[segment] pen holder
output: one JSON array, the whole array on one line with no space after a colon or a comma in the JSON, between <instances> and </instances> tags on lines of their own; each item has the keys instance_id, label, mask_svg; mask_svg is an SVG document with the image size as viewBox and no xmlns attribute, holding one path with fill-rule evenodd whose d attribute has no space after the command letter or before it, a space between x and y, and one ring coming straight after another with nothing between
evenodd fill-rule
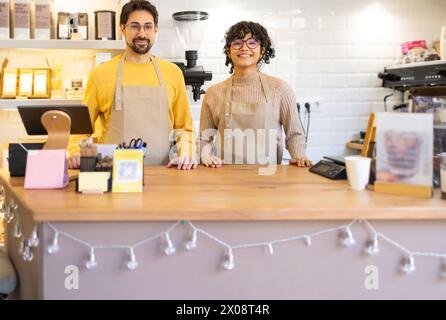
<instances>
[{"instance_id":1,"label":"pen holder","mask_svg":"<svg viewBox=\"0 0 446 320\"><path fill-rule=\"evenodd\" d=\"M80 172L91 172L95 171L96 167L96 157L81 157L80 160Z\"/></svg>"}]
</instances>

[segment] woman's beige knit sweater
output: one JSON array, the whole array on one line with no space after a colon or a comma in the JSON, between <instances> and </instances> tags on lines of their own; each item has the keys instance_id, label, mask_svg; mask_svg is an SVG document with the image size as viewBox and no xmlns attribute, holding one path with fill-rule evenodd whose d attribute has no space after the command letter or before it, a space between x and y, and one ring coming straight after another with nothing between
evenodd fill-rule
<instances>
[{"instance_id":1,"label":"woman's beige knit sweater","mask_svg":"<svg viewBox=\"0 0 446 320\"><path fill-rule=\"evenodd\" d=\"M296 97L291 87L284 81L275 77L265 75L269 87L272 95L272 104L274 108L274 120L277 124L278 134L278 150L281 154L283 150L283 139L282 126L285 133L285 145L290 154L294 158L305 157L306 145L302 127L300 123L296 105ZM224 101L228 83L224 81L213 86L208 89L202 105L200 124L200 140L201 150L210 150L204 146L212 140L205 134L207 129L218 129L219 122L225 120L222 116L224 113ZM260 80L258 73L246 76L233 76L233 84L232 101L240 103L266 103L266 98Z\"/></svg>"}]
</instances>

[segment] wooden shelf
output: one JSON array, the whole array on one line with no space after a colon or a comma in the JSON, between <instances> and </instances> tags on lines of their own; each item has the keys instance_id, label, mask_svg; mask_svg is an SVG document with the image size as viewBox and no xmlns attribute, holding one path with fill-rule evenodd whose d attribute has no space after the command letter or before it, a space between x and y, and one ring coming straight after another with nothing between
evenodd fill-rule
<instances>
[{"instance_id":1,"label":"wooden shelf","mask_svg":"<svg viewBox=\"0 0 446 320\"><path fill-rule=\"evenodd\" d=\"M29 40L19 40L12 39L8 40L0 40L0 48L3 49L80 49L103 50L125 50L125 42L122 40L61 40L54 39L50 40L37 40L33 39Z\"/></svg>"},{"instance_id":2,"label":"wooden shelf","mask_svg":"<svg viewBox=\"0 0 446 320\"><path fill-rule=\"evenodd\" d=\"M56 99L22 99L24 100L18 99L0 99L0 109L15 109L19 106L39 106L43 105L50 106L56 106L61 105L63 106L78 105L82 104L82 100L78 100Z\"/></svg>"}]
</instances>

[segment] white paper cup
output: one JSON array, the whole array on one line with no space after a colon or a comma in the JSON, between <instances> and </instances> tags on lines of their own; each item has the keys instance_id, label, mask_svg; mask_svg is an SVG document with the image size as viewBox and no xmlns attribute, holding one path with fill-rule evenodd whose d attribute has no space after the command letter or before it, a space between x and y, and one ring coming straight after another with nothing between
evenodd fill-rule
<instances>
[{"instance_id":1,"label":"white paper cup","mask_svg":"<svg viewBox=\"0 0 446 320\"><path fill-rule=\"evenodd\" d=\"M348 181L351 189L356 190L364 190L368 184L370 175L371 158L364 157L358 156L349 156L345 158L346 168Z\"/></svg>"}]
</instances>

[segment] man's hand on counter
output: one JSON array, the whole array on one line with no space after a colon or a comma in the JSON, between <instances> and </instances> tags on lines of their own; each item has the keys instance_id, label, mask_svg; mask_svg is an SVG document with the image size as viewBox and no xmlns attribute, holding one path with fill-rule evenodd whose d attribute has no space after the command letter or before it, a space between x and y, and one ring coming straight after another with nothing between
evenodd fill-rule
<instances>
[{"instance_id":1,"label":"man's hand on counter","mask_svg":"<svg viewBox=\"0 0 446 320\"><path fill-rule=\"evenodd\" d=\"M71 169L79 169L80 167L80 154L74 154L70 156L68 162L68 168Z\"/></svg>"},{"instance_id":2,"label":"man's hand on counter","mask_svg":"<svg viewBox=\"0 0 446 320\"><path fill-rule=\"evenodd\" d=\"M168 167L169 168L177 167L178 170L187 170L196 169L198 166L198 161L194 158L192 159L191 157L187 156L180 156L182 157L177 157L173 159L169 162Z\"/></svg>"},{"instance_id":3,"label":"man's hand on counter","mask_svg":"<svg viewBox=\"0 0 446 320\"><path fill-rule=\"evenodd\" d=\"M291 165L294 165L298 167L311 167L312 165L312 161L307 159L308 158L294 158L289 161L290 166Z\"/></svg>"}]
</instances>

